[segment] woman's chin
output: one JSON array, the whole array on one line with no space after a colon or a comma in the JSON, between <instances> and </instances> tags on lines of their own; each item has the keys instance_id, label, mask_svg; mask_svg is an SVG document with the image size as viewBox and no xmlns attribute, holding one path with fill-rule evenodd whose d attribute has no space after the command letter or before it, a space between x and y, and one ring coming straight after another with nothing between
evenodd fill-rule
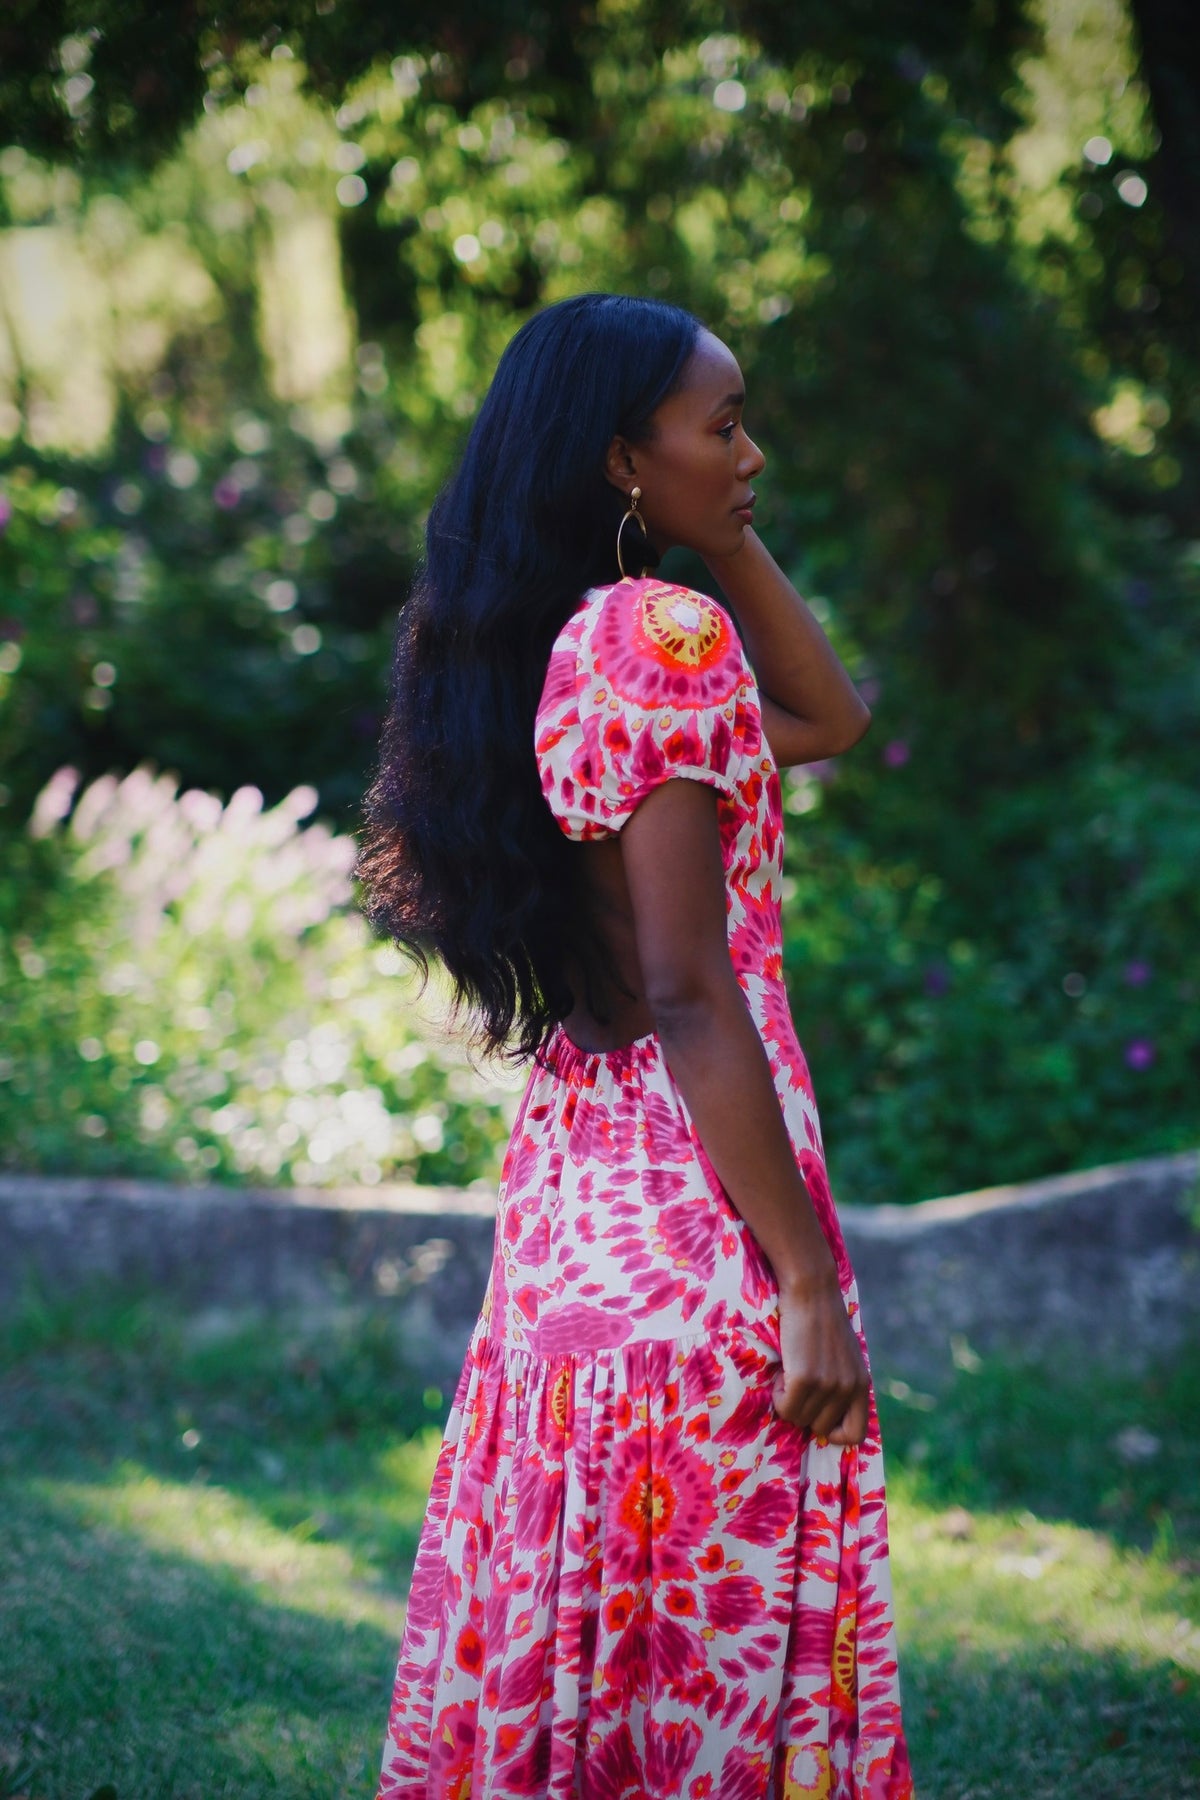
<instances>
[{"instance_id":1,"label":"woman's chin","mask_svg":"<svg viewBox=\"0 0 1200 1800\"><path fill-rule=\"evenodd\" d=\"M722 534L724 539L721 548L713 553L722 556L729 556L737 553L744 545L749 527L746 521L739 519L735 516L731 529L727 534Z\"/></svg>"}]
</instances>

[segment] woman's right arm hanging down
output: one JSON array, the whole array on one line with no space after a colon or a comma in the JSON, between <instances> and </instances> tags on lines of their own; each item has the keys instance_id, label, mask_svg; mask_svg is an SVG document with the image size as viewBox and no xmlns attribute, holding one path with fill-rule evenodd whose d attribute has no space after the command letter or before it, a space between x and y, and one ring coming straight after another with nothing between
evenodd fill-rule
<instances>
[{"instance_id":1,"label":"woman's right arm hanging down","mask_svg":"<svg viewBox=\"0 0 1200 1800\"><path fill-rule=\"evenodd\" d=\"M715 795L702 781L675 779L654 788L624 825L619 838L633 913L643 988L670 1068L717 1176L760 1245L778 1280L783 1374L774 1402L781 1417L837 1444L861 1443L868 1426L868 1381L866 1366L840 1290L837 1269L792 1150L766 1053L731 964L726 933L726 903Z\"/></svg>"}]
</instances>

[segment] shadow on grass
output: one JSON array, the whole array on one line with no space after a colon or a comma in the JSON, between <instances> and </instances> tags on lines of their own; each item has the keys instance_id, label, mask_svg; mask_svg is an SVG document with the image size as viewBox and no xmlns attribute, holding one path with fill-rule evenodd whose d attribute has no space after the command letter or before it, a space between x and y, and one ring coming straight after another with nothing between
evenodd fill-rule
<instances>
[{"instance_id":1,"label":"shadow on grass","mask_svg":"<svg viewBox=\"0 0 1200 1800\"><path fill-rule=\"evenodd\" d=\"M0 1634L0 1769L22 1774L30 1800L82 1800L107 1783L120 1800L256 1800L269 1794L312 1800L371 1793L381 1750L396 1635L360 1620L350 1623L272 1603L234 1574L147 1546L137 1534L90 1521L86 1508L56 1500L52 1484L5 1483L5 1551L0 1554L3 1624Z\"/></svg>"},{"instance_id":2,"label":"shadow on grass","mask_svg":"<svg viewBox=\"0 0 1200 1800\"><path fill-rule=\"evenodd\" d=\"M1193 1681L1187 1699L1179 1698L1177 1668L1169 1661L1144 1662L1130 1655L1089 1653L1049 1637L1007 1657L960 1649L931 1655L911 1642L903 1649L902 1672L906 1729L920 1800L1102 1800L1194 1800L1200 1793L1200 1695Z\"/></svg>"},{"instance_id":3,"label":"shadow on grass","mask_svg":"<svg viewBox=\"0 0 1200 1800\"><path fill-rule=\"evenodd\" d=\"M372 1569L389 1590L407 1581L450 1396L416 1382L405 1366L391 1318L385 1309L270 1320L178 1320L152 1299L101 1294L51 1308L31 1296L0 1332L0 1389L10 1442L0 1446L0 1470L18 1466L71 1480L105 1480L129 1460L163 1480L216 1484L241 1496L280 1530L347 1544L364 1574Z\"/></svg>"}]
</instances>

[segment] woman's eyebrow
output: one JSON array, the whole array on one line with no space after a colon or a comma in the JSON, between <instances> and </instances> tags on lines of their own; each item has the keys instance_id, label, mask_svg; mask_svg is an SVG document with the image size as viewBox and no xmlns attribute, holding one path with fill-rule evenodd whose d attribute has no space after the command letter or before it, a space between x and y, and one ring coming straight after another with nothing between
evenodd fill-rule
<instances>
[{"instance_id":1,"label":"woman's eyebrow","mask_svg":"<svg viewBox=\"0 0 1200 1800\"><path fill-rule=\"evenodd\" d=\"M727 395L712 408L709 416L713 416L732 407L742 406L745 401L745 391L736 391Z\"/></svg>"}]
</instances>

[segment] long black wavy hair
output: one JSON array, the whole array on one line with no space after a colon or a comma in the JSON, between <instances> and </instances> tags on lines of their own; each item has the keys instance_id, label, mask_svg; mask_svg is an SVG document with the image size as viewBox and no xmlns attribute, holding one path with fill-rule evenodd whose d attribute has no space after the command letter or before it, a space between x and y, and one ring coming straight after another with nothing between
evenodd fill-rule
<instances>
[{"instance_id":1,"label":"long black wavy hair","mask_svg":"<svg viewBox=\"0 0 1200 1800\"><path fill-rule=\"evenodd\" d=\"M469 436L460 466L435 499L427 524L425 557L398 622L390 703L382 734L378 770L367 795L358 866L365 912L376 930L398 943L427 975L431 955L445 964L476 1048L522 1058L534 1054L573 1005L572 971L592 1006L598 973L608 971L578 878L578 853L555 824L541 790L534 755L534 720L554 639L589 587L617 580L616 535L626 501L604 476L605 452L616 433L637 444L652 436L654 410L678 387L701 328L697 318L667 303L617 295L585 294L550 306L529 319L506 347ZM640 533L630 526L638 554L647 559Z\"/></svg>"}]
</instances>

